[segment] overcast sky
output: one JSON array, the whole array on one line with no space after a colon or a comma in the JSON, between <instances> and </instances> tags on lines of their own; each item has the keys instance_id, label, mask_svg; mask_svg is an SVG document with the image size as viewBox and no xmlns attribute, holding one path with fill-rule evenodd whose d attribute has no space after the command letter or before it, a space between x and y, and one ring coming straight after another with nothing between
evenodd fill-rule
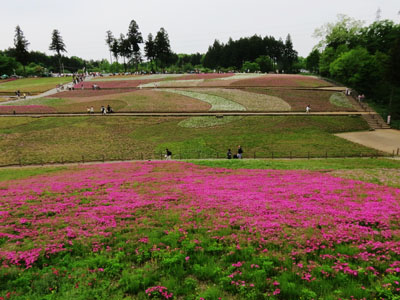
<instances>
[{"instance_id":1,"label":"overcast sky","mask_svg":"<svg viewBox=\"0 0 400 300\"><path fill-rule=\"evenodd\" d=\"M63 37L69 56L77 56L87 59L96 59L109 58L109 53L105 41L106 30L111 30L115 36L126 33L130 22L133 18L137 22L144 38L151 32L154 36L161 26L168 32L172 50L177 53L205 53L216 38L225 43L231 37L235 39L256 34L263 36L267 35L285 39L290 32L294 46L301 56L307 56L318 41L312 37L314 30L328 22L336 22L338 14L345 14L358 20L364 20L368 25L376 19L376 12L381 9L381 19L390 19L400 24L400 0L305 0L301 1L293 0L196 0L67 0L1 0L0 33L0 50L13 46L15 27L19 24L30 44L28 50L36 50L50 54L49 47L52 31L57 28Z\"/></svg>"}]
</instances>

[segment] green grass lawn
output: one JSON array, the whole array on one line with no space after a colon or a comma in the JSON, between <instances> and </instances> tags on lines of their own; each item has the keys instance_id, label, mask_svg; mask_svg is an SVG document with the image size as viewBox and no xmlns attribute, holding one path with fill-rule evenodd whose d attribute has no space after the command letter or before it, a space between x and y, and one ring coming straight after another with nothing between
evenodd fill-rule
<instances>
[{"instance_id":1,"label":"green grass lawn","mask_svg":"<svg viewBox=\"0 0 400 300\"><path fill-rule=\"evenodd\" d=\"M0 182L5 181L11 180L22 179L39 175L46 174L59 171L66 169L67 168L61 167L29 167L27 168L8 168L0 169Z\"/></svg>"},{"instance_id":2,"label":"green grass lawn","mask_svg":"<svg viewBox=\"0 0 400 300\"><path fill-rule=\"evenodd\" d=\"M0 165L26 163L32 163L91 160L132 159L160 159L166 148L171 149L174 158L211 158L224 157L228 147L234 151L239 144L243 146L245 158L289 157L290 153L294 157L324 157L328 151L328 156L359 155L374 155L376 151L334 136L334 133L367 129L367 125L360 117L330 117L281 117L241 117L227 124L204 128L187 128L177 125L186 118L178 117L163 118L125 117L107 117L31 118L27 117L15 118L1 118L0 123Z\"/></svg>"},{"instance_id":3,"label":"green grass lawn","mask_svg":"<svg viewBox=\"0 0 400 300\"><path fill-rule=\"evenodd\" d=\"M263 169L286 170L347 170L362 169L366 170L373 169L400 169L400 161L396 160L381 158L378 159L374 158L338 158L336 159L297 159L289 160L287 159L283 160L279 159L275 160L268 159L244 160L187 160L189 162L204 166L233 169Z\"/></svg>"},{"instance_id":4,"label":"green grass lawn","mask_svg":"<svg viewBox=\"0 0 400 300\"><path fill-rule=\"evenodd\" d=\"M20 90L21 93L27 93L36 94L44 92L51 89L55 88L57 84L64 84L72 81L72 77L64 77L56 78L51 77L47 78L29 78L21 79L10 81L0 84L0 93L11 93L13 94L16 90Z\"/></svg>"}]
</instances>

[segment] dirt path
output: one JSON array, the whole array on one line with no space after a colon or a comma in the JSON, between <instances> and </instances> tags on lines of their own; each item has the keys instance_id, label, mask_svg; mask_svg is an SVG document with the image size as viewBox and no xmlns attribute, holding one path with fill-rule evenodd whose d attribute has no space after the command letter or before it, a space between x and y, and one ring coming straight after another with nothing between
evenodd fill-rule
<instances>
[{"instance_id":1,"label":"dirt path","mask_svg":"<svg viewBox=\"0 0 400 300\"><path fill-rule=\"evenodd\" d=\"M203 116L217 116L221 117L226 116L308 116L354 116L366 114L370 114L367 112L313 112L309 113L301 112L269 112L239 111L207 111L203 112L118 112L105 115L109 117L116 116L138 116L147 117L180 117ZM72 117L81 116L106 117L100 113L89 114L85 113L24 113L22 114L0 114L0 117Z\"/></svg>"},{"instance_id":2,"label":"dirt path","mask_svg":"<svg viewBox=\"0 0 400 300\"><path fill-rule=\"evenodd\" d=\"M344 133L336 134L336 136L346 139L352 142L356 143L375 149L389 153L393 153L394 150L396 155L400 148L400 130L387 129L379 130L379 129L374 131L366 131L360 132Z\"/></svg>"}]
</instances>

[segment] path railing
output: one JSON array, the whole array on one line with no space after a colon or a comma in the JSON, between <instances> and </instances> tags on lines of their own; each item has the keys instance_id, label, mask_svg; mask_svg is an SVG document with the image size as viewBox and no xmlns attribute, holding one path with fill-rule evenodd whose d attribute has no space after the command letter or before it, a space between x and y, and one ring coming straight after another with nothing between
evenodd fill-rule
<instances>
[{"instance_id":1,"label":"path railing","mask_svg":"<svg viewBox=\"0 0 400 300\"><path fill-rule=\"evenodd\" d=\"M0 167L17 166L29 166L60 165L76 163L82 164L89 163L101 163L117 161L131 161L166 160L165 152L154 152L152 153L138 152L136 153L128 153L108 154L63 156L55 158L48 158L31 156L26 158L22 156L5 162L0 162ZM373 152L360 152L356 151L342 152L335 152L330 150L301 152L297 151L256 151L244 153L243 158L248 159L317 159L340 158L367 158L390 157L400 157L400 147L393 150L391 154L379 151ZM173 152L172 160L203 159L227 159L226 152L212 151L202 151L180 152Z\"/></svg>"}]
</instances>

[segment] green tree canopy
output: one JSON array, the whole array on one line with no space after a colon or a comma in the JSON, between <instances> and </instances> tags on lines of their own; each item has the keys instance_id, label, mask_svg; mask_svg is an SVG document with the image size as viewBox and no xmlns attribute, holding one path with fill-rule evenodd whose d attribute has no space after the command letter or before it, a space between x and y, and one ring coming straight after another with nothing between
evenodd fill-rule
<instances>
[{"instance_id":1,"label":"green tree canopy","mask_svg":"<svg viewBox=\"0 0 400 300\"><path fill-rule=\"evenodd\" d=\"M160 30L158 31L154 40L154 49L155 57L160 63L162 67L166 66L171 59L172 57L172 53L169 39L168 34L164 28L160 28Z\"/></svg>"},{"instance_id":2,"label":"green tree canopy","mask_svg":"<svg viewBox=\"0 0 400 300\"><path fill-rule=\"evenodd\" d=\"M112 64L112 58L113 48L113 44L115 40L115 39L111 31L109 29L106 33L106 40L105 38L106 43L108 46L110 53L110 64Z\"/></svg>"},{"instance_id":3,"label":"green tree canopy","mask_svg":"<svg viewBox=\"0 0 400 300\"><path fill-rule=\"evenodd\" d=\"M22 64L25 72L25 66L28 62L28 49L29 43L26 39L19 25L17 25L15 31L14 42L15 50L16 60Z\"/></svg>"},{"instance_id":4,"label":"green tree canopy","mask_svg":"<svg viewBox=\"0 0 400 300\"><path fill-rule=\"evenodd\" d=\"M67 52L66 49L65 43L64 43L59 31L56 29L54 29L52 33L52 39L51 43L49 47L49 50L55 51L58 57L59 63L59 71L61 74L62 70L61 63L62 52Z\"/></svg>"},{"instance_id":5,"label":"green tree canopy","mask_svg":"<svg viewBox=\"0 0 400 300\"><path fill-rule=\"evenodd\" d=\"M307 70L313 73L319 73L319 67L320 59L321 55L318 49L314 49L308 56L306 59L306 66Z\"/></svg>"}]
</instances>

